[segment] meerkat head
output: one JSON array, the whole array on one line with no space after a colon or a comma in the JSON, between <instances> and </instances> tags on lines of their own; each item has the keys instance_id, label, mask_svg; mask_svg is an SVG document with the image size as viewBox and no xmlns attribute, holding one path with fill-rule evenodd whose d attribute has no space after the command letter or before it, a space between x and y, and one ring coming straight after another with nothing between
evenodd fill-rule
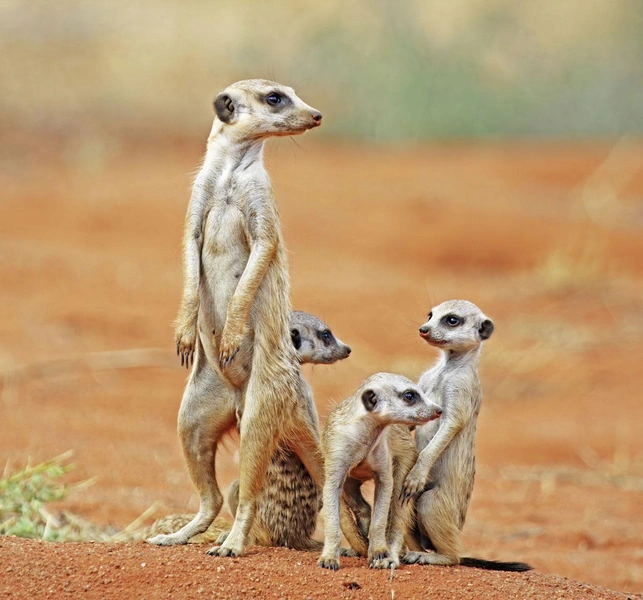
<instances>
[{"instance_id":1,"label":"meerkat head","mask_svg":"<svg viewBox=\"0 0 643 600\"><path fill-rule=\"evenodd\" d=\"M419 425L438 418L442 413L442 409L436 404L428 400L411 380L401 375L389 373L377 373L364 381L357 393L367 414L384 424Z\"/></svg>"},{"instance_id":2,"label":"meerkat head","mask_svg":"<svg viewBox=\"0 0 643 600\"><path fill-rule=\"evenodd\" d=\"M292 311L290 321L290 328L291 338L299 359L300 363L329 364L347 358L351 352L351 348L336 338L328 327L318 318L312 314L301 311Z\"/></svg>"},{"instance_id":3,"label":"meerkat head","mask_svg":"<svg viewBox=\"0 0 643 600\"><path fill-rule=\"evenodd\" d=\"M419 328L420 336L432 345L447 350L468 351L477 347L492 335L494 328L493 322L483 314L481 310L473 303L463 300L450 300L442 303L432 309L428 316L428 321Z\"/></svg>"},{"instance_id":4,"label":"meerkat head","mask_svg":"<svg viewBox=\"0 0 643 600\"><path fill-rule=\"evenodd\" d=\"M322 116L320 112L306 104L298 97L292 88L268 80L253 79L236 82L217 95L214 101L215 113L222 125L222 130L241 139L259 139L272 136L288 136L300 134L321 124Z\"/></svg>"}]
</instances>

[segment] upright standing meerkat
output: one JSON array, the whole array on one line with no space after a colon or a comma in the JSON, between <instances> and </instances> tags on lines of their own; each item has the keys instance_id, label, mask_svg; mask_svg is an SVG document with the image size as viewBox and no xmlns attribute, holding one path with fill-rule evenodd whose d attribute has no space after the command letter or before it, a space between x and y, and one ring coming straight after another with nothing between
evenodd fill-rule
<instances>
[{"instance_id":1,"label":"upright standing meerkat","mask_svg":"<svg viewBox=\"0 0 643 600\"><path fill-rule=\"evenodd\" d=\"M256 510L256 502L271 458L281 439L286 439L318 486L323 486L323 466L316 427L298 400L301 395L301 379L289 332L290 292L286 250L283 243L277 206L263 161L263 146L268 137L297 135L321 124L322 115L299 99L293 89L270 81L256 79L236 82L219 94L214 101L216 116L208 141L204 162L196 178L186 216L184 239L184 286L181 307L175 323L177 350L185 364L194 363L179 410L178 431L189 471L200 497L200 510L193 520L176 533L154 537L147 541L161 545L182 544L195 535L205 531L220 511L223 502L214 467L217 444L225 432L236 425L236 412L243 411L240 429L240 469L239 504L232 530L222 546L211 549L210 553L219 556L241 556Z\"/></svg>"},{"instance_id":2,"label":"upright standing meerkat","mask_svg":"<svg viewBox=\"0 0 643 600\"><path fill-rule=\"evenodd\" d=\"M322 544L311 538L315 529L321 494L296 454L286 445L282 443L273 456L267 471L264 486L257 500L257 513L248 538L248 545L282 546L303 550L321 550ZM299 363L330 364L348 357L351 352L351 348L334 336L330 328L316 316L302 311L292 311L289 330ZM195 515L176 514L160 518L151 527L148 535L168 534L176 531L190 522ZM223 542L229 533L229 523L223 519L216 519L206 531L191 538L188 543ZM311 388L306 381L302 380L303 394L299 400L310 415L311 422L319 423ZM239 480L235 480L231 485L228 494L228 504L234 516L238 503Z\"/></svg>"},{"instance_id":3,"label":"upright standing meerkat","mask_svg":"<svg viewBox=\"0 0 643 600\"><path fill-rule=\"evenodd\" d=\"M441 349L442 354L437 364L420 378L418 385L428 398L442 407L443 412L439 422L426 424L416 430L416 444L420 453L416 463L406 478L403 494L407 501L419 495L416 504L417 527L415 534L417 542L425 549L433 552L407 552L402 562L439 565L461 565L498 570L524 571L532 568L525 563L488 561L461 556L460 537L473 489L475 473L475 441L477 418L481 406L482 394L478 371L482 343L490 337L494 329L493 322L473 303L462 300L452 300L440 304L429 313L428 320L419 330L420 336L430 344Z\"/></svg>"},{"instance_id":4,"label":"upright standing meerkat","mask_svg":"<svg viewBox=\"0 0 643 600\"><path fill-rule=\"evenodd\" d=\"M344 487L348 478L361 482L370 479L375 479L373 512L370 522L367 554L371 568L387 568L399 565L399 554L404 542L404 537L412 518L412 506L404 505L400 499L404 479L412 466L417 453L407 427L401 425L419 425L439 417L442 412L438 406L427 401L414 383L400 374L378 373L365 380L356 393L336 406L328 417L323 435L326 477L323 496L325 521L325 544L317 565L334 570L339 568L341 528L354 547L353 537L361 535L358 529L352 533L345 528L354 524L341 513L347 509L342 499L342 493L351 493Z\"/></svg>"}]
</instances>

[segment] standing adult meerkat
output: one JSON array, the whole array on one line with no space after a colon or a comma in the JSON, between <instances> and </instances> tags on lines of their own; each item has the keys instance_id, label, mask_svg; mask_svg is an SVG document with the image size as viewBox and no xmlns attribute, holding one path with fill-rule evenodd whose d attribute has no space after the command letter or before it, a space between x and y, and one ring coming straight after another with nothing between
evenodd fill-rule
<instances>
[{"instance_id":1,"label":"standing adult meerkat","mask_svg":"<svg viewBox=\"0 0 643 600\"><path fill-rule=\"evenodd\" d=\"M311 538L315 529L321 494L296 454L286 445L282 443L273 456L267 470L264 486L257 499L257 513L248 537L248 545L282 546L303 550L321 550L322 544ZM302 311L293 311L290 320L290 335L299 363L331 364L349 357L351 348L334 336L329 327L316 316ZM158 519L150 528L149 535L167 534L175 532L190 522L195 515L175 514ZM191 538L188 543L223 542L229 533L230 524L225 519L216 519L206 531ZM300 401L314 423L318 424L318 417L311 388L302 378L302 394ZM238 503L239 479L231 484L228 494L228 504L234 516Z\"/></svg>"},{"instance_id":2,"label":"standing adult meerkat","mask_svg":"<svg viewBox=\"0 0 643 600\"><path fill-rule=\"evenodd\" d=\"M207 529L219 512L223 502L214 467L217 444L224 433L236 424L236 411L243 411L240 429L240 471L239 504L232 530L222 546L211 550L212 555L241 556L256 510L256 498L262 487L268 464L280 440L287 439L316 484L323 486L323 469L317 429L298 400L301 394L301 380L289 332L290 294L288 266L275 199L263 161L264 142L268 137L298 135L321 124L322 115L299 99L291 88L267 80L253 79L234 83L218 95L213 103L216 113L202 167L196 177L186 216L184 238L184 286L181 307L175 323L177 350L185 364L194 363L179 410L178 431L190 475L200 495L200 511L191 522L173 535L159 535L148 541L161 545L181 544Z\"/></svg>"},{"instance_id":3,"label":"standing adult meerkat","mask_svg":"<svg viewBox=\"0 0 643 600\"><path fill-rule=\"evenodd\" d=\"M412 520L412 507L401 502L400 497L405 477L411 468L417 454L407 426L423 424L441 415L440 407L427 401L414 383L400 374L378 373L365 380L356 393L336 406L328 417L323 435L326 477L323 496L325 521L325 544L317 565L334 570L339 568L341 528L355 549L364 553L353 540L362 534L348 513L341 494L351 494L356 486L346 489L347 477L353 482L361 482L371 479L375 479L375 496L369 530L367 554L371 568L386 568L399 566L399 554L404 542L404 537Z\"/></svg>"},{"instance_id":4,"label":"standing adult meerkat","mask_svg":"<svg viewBox=\"0 0 643 600\"><path fill-rule=\"evenodd\" d=\"M425 549L433 552L407 552L402 562L439 565L461 565L498 570L522 571L532 569L528 564L517 562L503 562L461 557L460 537L473 489L475 473L475 440L477 419L482 399L478 368L483 342L489 339L494 329L493 322L473 303L462 300L451 300L437 306L428 314L428 320L419 330L420 336L430 344L441 349L442 354L437 364L420 378L418 385L428 398L442 407L443 412L439 422L426 424L416 430L416 444L420 452L416 463L406 478L403 493L407 501L419 495L416 504L417 527L415 533L416 541Z\"/></svg>"}]
</instances>

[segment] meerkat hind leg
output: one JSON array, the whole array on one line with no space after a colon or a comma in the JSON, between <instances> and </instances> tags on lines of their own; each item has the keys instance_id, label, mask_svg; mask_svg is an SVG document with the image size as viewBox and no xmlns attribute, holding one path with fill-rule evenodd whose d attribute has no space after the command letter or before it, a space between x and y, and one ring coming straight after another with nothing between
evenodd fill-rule
<instances>
[{"instance_id":1,"label":"meerkat hind leg","mask_svg":"<svg viewBox=\"0 0 643 600\"><path fill-rule=\"evenodd\" d=\"M226 396L231 393L206 362L202 349L199 345L197 352L197 363L185 389L179 413L179 434L190 477L198 492L200 500L200 510L189 523L174 533L157 535L145 541L155 545L186 545L191 538L206 531L216 518L223 504L223 497L216 480L215 459L218 441L234 422L234 411L223 409L232 404Z\"/></svg>"},{"instance_id":2,"label":"meerkat hind leg","mask_svg":"<svg viewBox=\"0 0 643 600\"><path fill-rule=\"evenodd\" d=\"M256 499L262 488L269 463L277 447L280 437L277 423L268 424L256 410L254 395L254 390L257 386L251 380L246 396L246 409L241 423L240 438L240 474L238 494L238 503L234 522L232 528L221 546L215 546L206 552L214 556L239 556L243 553L250 530L256 513L257 503Z\"/></svg>"}]
</instances>

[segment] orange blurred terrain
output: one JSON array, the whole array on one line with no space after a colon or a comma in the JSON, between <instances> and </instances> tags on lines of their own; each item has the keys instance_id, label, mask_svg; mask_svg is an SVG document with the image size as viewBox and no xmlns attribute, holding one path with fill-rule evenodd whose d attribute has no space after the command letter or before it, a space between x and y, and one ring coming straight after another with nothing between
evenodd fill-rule
<instances>
[{"instance_id":1,"label":"orange blurred terrain","mask_svg":"<svg viewBox=\"0 0 643 600\"><path fill-rule=\"evenodd\" d=\"M294 307L319 314L354 351L349 359L332 367L305 368L322 418L369 374L382 369L417 378L437 356L416 334L431 306L449 298L466 298L478 304L496 323L496 331L484 350L481 373L485 398L478 427L478 476L463 538L468 555L531 562L540 573L556 574L625 591L643 591L643 450L641 389L643 385L643 194L642 145L633 142L580 144L506 143L385 147L316 143L313 137L270 144L265 155L278 199L291 260ZM3 146L1 175L0 262L0 454L14 467L74 449L75 480L97 476L95 485L72 494L63 506L99 524L123 527L159 500L157 515L196 509L199 504L185 469L176 433L176 416L186 375L175 356L171 322L178 307L181 287L180 241L191 176L200 160L204 140L161 138L152 141L46 140L15 137ZM218 456L219 479L225 486L236 474L234 439Z\"/></svg>"}]
</instances>

